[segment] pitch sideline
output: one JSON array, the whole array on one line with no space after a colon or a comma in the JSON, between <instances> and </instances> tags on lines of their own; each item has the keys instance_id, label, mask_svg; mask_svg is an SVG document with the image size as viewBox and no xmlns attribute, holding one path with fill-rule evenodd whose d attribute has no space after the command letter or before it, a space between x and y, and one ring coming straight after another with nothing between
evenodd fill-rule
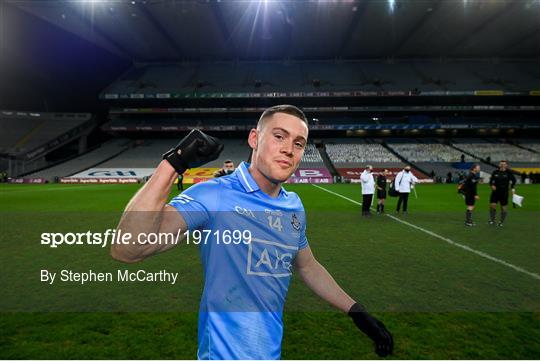
<instances>
[{"instance_id":1,"label":"pitch sideline","mask_svg":"<svg viewBox=\"0 0 540 361\"><path fill-rule=\"evenodd\" d=\"M398 218L389 214L385 215L396 221L418 230L423 232L431 236L447 242L447 243L465 250L475 254L481 257L503 265L516 271L525 274L538 280L540 280L540 275L536 274L518 266L512 264L505 261L492 256L484 252L476 250L468 246L461 244L450 239L418 226ZM315 187L359 205L363 204L362 203L322 187L315 184L311 184Z\"/></svg>"}]
</instances>

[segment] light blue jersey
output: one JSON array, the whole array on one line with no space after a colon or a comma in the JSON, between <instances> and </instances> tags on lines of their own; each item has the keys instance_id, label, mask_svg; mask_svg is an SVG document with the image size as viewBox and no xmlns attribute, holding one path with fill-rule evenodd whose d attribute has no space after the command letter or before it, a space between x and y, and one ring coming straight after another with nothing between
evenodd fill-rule
<instances>
[{"instance_id":1,"label":"light blue jersey","mask_svg":"<svg viewBox=\"0 0 540 361\"><path fill-rule=\"evenodd\" d=\"M260 189L248 170L249 164L242 162L233 174L194 185L172 200L169 204L178 210L188 225L189 230L204 230L210 237L200 242L200 254L203 266L205 284L200 306L198 330L198 359L279 359L281 354L281 344L283 332L282 312L290 281L293 261L298 251L307 247L305 212L300 199L295 193L281 189L278 198L271 198ZM234 230L243 232L243 236L235 244L224 234L230 234L234 240L240 233L232 234ZM251 241L246 237L251 234Z\"/></svg>"}]
</instances>

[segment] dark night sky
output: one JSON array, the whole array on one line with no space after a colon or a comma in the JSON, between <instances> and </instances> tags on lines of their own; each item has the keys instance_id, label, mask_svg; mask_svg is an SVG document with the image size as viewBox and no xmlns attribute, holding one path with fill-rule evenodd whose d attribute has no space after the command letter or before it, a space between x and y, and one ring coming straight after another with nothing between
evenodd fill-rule
<instances>
[{"instance_id":1,"label":"dark night sky","mask_svg":"<svg viewBox=\"0 0 540 361\"><path fill-rule=\"evenodd\" d=\"M94 112L103 107L97 97L101 91L132 65L131 61L117 56L89 42L0 0L0 108L5 110L50 111L69 112L73 111Z\"/></svg>"}]
</instances>

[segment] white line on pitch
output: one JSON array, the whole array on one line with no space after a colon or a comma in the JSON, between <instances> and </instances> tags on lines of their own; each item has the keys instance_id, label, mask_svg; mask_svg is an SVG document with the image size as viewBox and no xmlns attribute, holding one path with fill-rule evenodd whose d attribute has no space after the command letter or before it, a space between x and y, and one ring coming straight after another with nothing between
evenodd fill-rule
<instances>
[{"instance_id":1,"label":"white line on pitch","mask_svg":"<svg viewBox=\"0 0 540 361\"><path fill-rule=\"evenodd\" d=\"M315 184L311 184L315 187L342 198L347 200L353 203L360 205L362 205L362 203L354 200L345 196L322 187Z\"/></svg>"},{"instance_id":2,"label":"white line on pitch","mask_svg":"<svg viewBox=\"0 0 540 361\"><path fill-rule=\"evenodd\" d=\"M514 270L528 275L540 281L540 275L536 274L518 266L512 264L505 261L492 256L484 252L476 250L470 247L456 242L450 239L418 226L389 214L386 214L387 216L396 221L409 226L446 242L452 245L473 253L479 256L497 263L501 264ZM361 203L345 196L314 184L311 185L322 190L340 197L349 201L356 204L361 205Z\"/></svg>"}]
</instances>

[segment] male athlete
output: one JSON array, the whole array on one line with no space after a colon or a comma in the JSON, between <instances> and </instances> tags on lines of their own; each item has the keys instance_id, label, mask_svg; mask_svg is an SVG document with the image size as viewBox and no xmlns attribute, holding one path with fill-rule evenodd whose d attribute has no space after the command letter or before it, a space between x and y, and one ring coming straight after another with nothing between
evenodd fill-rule
<instances>
[{"instance_id":1,"label":"male athlete","mask_svg":"<svg viewBox=\"0 0 540 361\"><path fill-rule=\"evenodd\" d=\"M509 193L509 187L514 195L515 191L516 178L513 173L508 168L508 164L506 160L501 160L499 163L499 168L493 171L489 183L492 190L490 198L490 218L488 223L491 225L495 225L496 217L497 203L500 203L501 207L501 214L498 226L502 227L506 218Z\"/></svg>"},{"instance_id":2,"label":"male athlete","mask_svg":"<svg viewBox=\"0 0 540 361\"><path fill-rule=\"evenodd\" d=\"M344 292L322 265L314 258L306 238L306 222L303 205L295 193L285 191L281 186L296 170L302 158L308 135L307 119L301 110L291 105L273 106L262 113L256 129L249 131L248 142L253 152L250 164L242 162L232 174L192 186L167 204L169 189L177 173L183 173L186 168L195 167L217 158L222 147L217 140L198 131L193 131L165 155L149 182L142 187L127 205L118 228L133 234L144 232L175 232L179 229L223 231L237 229L251 231L251 242L226 245L217 238L199 245L204 271L204 288L200 306L198 329L198 359L280 359L283 330L282 311L290 280L293 266L305 283L320 297L350 316L357 327L369 336L375 343L375 352L381 357L393 353L393 338L382 323L367 313L364 308ZM112 246L111 253L116 260L132 263L169 249L175 245L124 244Z\"/></svg>"}]
</instances>

